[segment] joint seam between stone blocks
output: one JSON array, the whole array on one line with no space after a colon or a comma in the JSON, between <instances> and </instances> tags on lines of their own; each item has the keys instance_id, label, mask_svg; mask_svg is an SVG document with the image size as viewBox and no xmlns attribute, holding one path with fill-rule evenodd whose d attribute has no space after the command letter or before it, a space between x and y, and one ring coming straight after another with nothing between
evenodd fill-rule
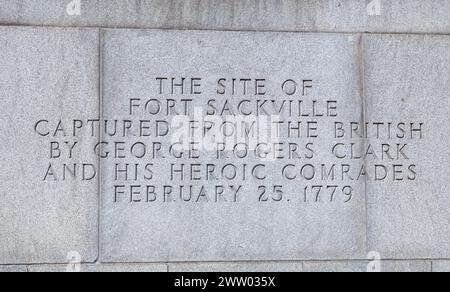
<instances>
[{"instance_id":1,"label":"joint seam between stone blocks","mask_svg":"<svg viewBox=\"0 0 450 292\"><path fill-rule=\"evenodd\" d=\"M359 78L361 87L360 92L362 100L362 116L363 124L367 123L367 102L366 98L365 77L365 59L366 55L365 46L365 34L361 34L359 41L359 56L360 67L359 74L360 74ZM364 180L364 195L365 217L365 249L366 255L369 251L369 223L368 194L367 190L368 184L368 180L367 175ZM364 149L367 149L368 139L364 134L363 140L363 144ZM364 159L363 163L367 166L367 155Z\"/></svg>"},{"instance_id":2,"label":"joint seam between stone blocks","mask_svg":"<svg viewBox=\"0 0 450 292\"><path fill-rule=\"evenodd\" d=\"M48 28L67 28L80 29L121 30L155 30L178 31L193 31L226 32L239 32L284 33L300 33L323 34L350 34L355 35L362 34L369 35L373 34L380 35L418 35L441 36L450 36L450 32L425 32L413 31L409 32L395 31L361 31L329 30L300 30L266 29L238 29L216 28L183 27L165 27L151 26L147 27L131 26L115 27L117 26L103 26L81 25L67 25L27 23L16 23L0 22L0 27L25 27Z\"/></svg>"},{"instance_id":3,"label":"joint seam between stone blocks","mask_svg":"<svg viewBox=\"0 0 450 292\"><path fill-rule=\"evenodd\" d=\"M97 263L102 263L102 230L103 232L102 225L102 206L103 202L102 197L102 176L103 178L102 160L99 156L99 179L98 192L99 196L98 201L99 199L98 212L98 220L99 224L98 229L98 256ZM99 74L98 78L99 88L99 120L103 120L103 58L103 44L104 31L100 27L99 32ZM100 130L98 139L100 143L103 137L102 136L102 123L100 123ZM102 144L100 144L100 151L102 151Z\"/></svg>"}]
</instances>

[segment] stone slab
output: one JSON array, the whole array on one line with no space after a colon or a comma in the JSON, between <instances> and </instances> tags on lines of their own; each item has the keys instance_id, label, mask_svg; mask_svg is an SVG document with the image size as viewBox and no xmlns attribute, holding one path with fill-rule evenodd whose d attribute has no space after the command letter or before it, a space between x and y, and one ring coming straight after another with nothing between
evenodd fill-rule
<instances>
[{"instance_id":1,"label":"stone slab","mask_svg":"<svg viewBox=\"0 0 450 292\"><path fill-rule=\"evenodd\" d=\"M338 261L340 262L332 261L325 261L321 262L304 262L304 272L365 272L372 271L373 265L370 265L370 261ZM431 261L381 261L379 267L380 268L379 272L388 272L390 273L395 272L431 272Z\"/></svg>"},{"instance_id":2,"label":"stone slab","mask_svg":"<svg viewBox=\"0 0 450 292\"><path fill-rule=\"evenodd\" d=\"M163 272L167 272L167 265L163 264L90 264L84 265L84 264L79 267L63 265L34 265L28 267L29 272L37 273L48 272L54 272L58 273L65 272L71 272L75 271L85 273L95 273L99 272L104 273L142 273Z\"/></svg>"},{"instance_id":3,"label":"stone slab","mask_svg":"<svg viewBox=\"0 0 450 292\"><path fill-rule=\"evenodd\" d=\"M20 273L27 272L27 267L25 266L0 266L0 273Z\"/></svg>"},{"instance_id":4,"label":"stone slab","mask_svg":"<svg viewBox=\"0 0 450 292\"><path fill-rule=\"evenodd\" d=\"M450 183L448 179L450 175L450 150L448 146L450 139L450 133L447 129L450 115L449 91L450 87L450 61L448 54L450 47L450 38L442 36L383 35L365 36L364 46L365 60L365 92L367 107L366 117L369 123L378 122L382 124L379 137L373 132L369 136L368 142L378 147L382 143L388 144L392 147L389 155L380 155L375 159L370 159L369 164L381 164L389 167L388 183L383 179L384 171L380 172L380 181L369 180L367 186L368 214L368 236L369 250L378 252L385 259L415 259L448 258L450 254L450 215L448 211L450 207ZM387 126L388 122L392 122L392 135L387 134ZM398 143L403 149L399 152L395 150ZM397 173L393 173L396 166Z\"/></svg>"},{"instance_id":5,"label":"stone slab","mask_svg":"<svg viewBox=\"0 0 450 292\"><path fill-rule=\"evenodd\" d=\"M433 261L432 264L432 271L435 272L447 273L450 272L450 261L446 260L442 260L440 261Z\"/></svg>"},{"instance_id":6,"label":"stone slab","mask_svg":"<svg viewBox=\"0 0 450 292\"><path fill-rule=\"evenodd\" d=\"M193 272L197 273L218 272L228 272L253 273L258 272L256 273L283 272L303 272L303 266L302 262L249 262L245 263L239 262L233 263L169 263L169 272L177 272L186 273Z\"/></svg>"},{"instance_id":7,"label":"stone slab","mask_svg":"<svg viewBox=\"0 0 450 292\"><path fill-rule=\"evenodd\" d=\"M96 261L98 251L98 178L82 181L79 171L76 178L67 173L63 178L63 163L74 164L88 163L98 170L98 159L92 150L98 139L92 139L86 131L78 131L76 137L70 135L69 125L75 119L99 119L98 69L99 65L99 34L97 30L85 29L66 29L2 27L0 31L0 112L0 162L2 166L0 172L0 260L0 264L65 263L70 252L75 252L86 262ZM77 143L70 157L66 142ZM60 153L55 145L51 159L51 142L58 142ZM57 131L60 120L67 132Z\"/></svg>"},{"instance_id":8,"label":"stone slab","mask_svg":"<svg viewBox=\"0 0 450 292\"><path fill-rule=\"evenodd\" d=\"M5 0L0 3L0 24L9 24L106 27L139 28L204 29L213 30L252 30L275 31L332 32L380 32L403 33L450 33L450 24L447 17L450 12L450 3L445 0L433 0L429 1L413 0L392 1L384 0L308 0L304 1L292 0L182 0L64 0ZM74 3L80 3L79 9Z\"/></svg>"},{"instance_id":9,"label":"stone slab","mask_svg":"<svg viewBox=\"0 0 450 292\"><path fill-rule=\"evenodd\" d=\"M358 36L317 34L108 30L104 36L103 119L117 122L119 130L115 132L113 122L103 134L104 146L102 164L102 211L101 258L103 262L231 261L365 258L366 218L364 191L364 180L357 180L361 161L335 157L332 147L341 142L339 151L348 153L350 144L361 151L362 138L335 138L335 122L361 122L363 118L360 77L360 40ZM292 113L286 107L278 114L280 103L260 111L260 129L267 130L263 122L285 121L278 137L269 136L265 141L263 132L257 144L275 145L279 142L285 144L266 158L256 155L267 151L257 147L239 159L241 152L217 151L217 145L195 140L196 146L188 152L190 145L181 147L185 155L178 159L180 123L187 108L187 125L191 121L214 122L218 127L225 121L242 125L233 118L231 110L221 111L230 106L237 115L238 102L246 101L245 108L237 118L242 118L251 108L256 115L258 100L271 102L283 100L294 103ZM293 130L288 138L286 125L300 121L304 124L317 122L317 133ZM326 118L316 111L313 118L312 105L314 100L321 104L334 100ZM242 83L232 91L232 78L266 79L256 84ZM176 85L172 95L171 82L160 78L175 78L174 83L181 82L181 77L187 77L183 93ZM287 82L282 93L282 84L291 79L306 87L290 97L293 81ZM302 105L301 116L294 106L301 100L310 106L309 113ZM288 143L299 145L289 156L286 149ZM162 135L157 137L156 127L158 120L169 123L159 125ZM183 179L178 172L170 172L185 166ZM155 151L155 142L160 143L161 151ZM138 129L140 121L144 121L145 129ZM176 152L171 152L169 145L176 145ZM328 172L336 164L335 175ZM236 144L234 140L225 144L232 147ZM344 163L351 173L344 173ZM128 178L122 171L128 168ZM234 166L239 174L233 176ZM132 151L134 143L141 143ZM244 171L247 167L256 171Z\"/></svg>"}]
</instances>

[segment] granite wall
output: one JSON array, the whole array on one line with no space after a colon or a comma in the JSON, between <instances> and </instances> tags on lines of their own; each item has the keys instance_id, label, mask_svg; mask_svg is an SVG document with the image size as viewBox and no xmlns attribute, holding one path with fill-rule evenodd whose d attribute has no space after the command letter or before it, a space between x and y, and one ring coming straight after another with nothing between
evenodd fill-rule
<instances>
[{"instance_id":1,"label":"granite wall","mask_svg":"<svg viewBox=\"0 0 450 292\"><path fill-rule=\"evenodd\" d=\"M85 271L147 271L151 272L224 271L406 271L450 271L450 146L450 119L450 1L440 0L101 0L0 0L0 272Z\"/></svg>"}]
</instances>

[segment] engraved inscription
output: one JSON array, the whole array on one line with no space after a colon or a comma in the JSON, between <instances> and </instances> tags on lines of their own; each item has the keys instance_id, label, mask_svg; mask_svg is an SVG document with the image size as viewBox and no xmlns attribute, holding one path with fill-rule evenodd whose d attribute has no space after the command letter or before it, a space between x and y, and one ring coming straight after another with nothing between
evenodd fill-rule
<instances>
[{"instance_id":1,"label":"engraved inscription","mask_svg":"<svg viewBox=\"0 0 450 292\"><path fill-rule=\"evenodd\" d=\"M195 77L153 76L150 80L153 90L153 96L137 96L123 101L122 112L127 118L108 119L52 120L48 117L36 121L33 129L37 138L46 140L48 148L40 154L46 156L49 166L42 171L42 181L53 183L72 179L92 181L100 173L95 164L82 161L72 161L81 139L88 137L100 139L92 150L100 160L111 160L114 166L111 172L106 174L114 183L107 198L118 205L194 203L238 204L244 201L265 204L287 203L296 204L347 204L362 193L355 192L355 184L360 181L389 182L414 181L420 179L420 167L414 161L414 142L426 138L426 124L421 121L352 121L341 119L341 104L338 99L316 94L321 85L311 78L274 80L268 76L244 77L217 76L212 82L210 77L206 83L200 74ZM369 138L372 144L364 143Z\"/></svg>"}]
</instances>

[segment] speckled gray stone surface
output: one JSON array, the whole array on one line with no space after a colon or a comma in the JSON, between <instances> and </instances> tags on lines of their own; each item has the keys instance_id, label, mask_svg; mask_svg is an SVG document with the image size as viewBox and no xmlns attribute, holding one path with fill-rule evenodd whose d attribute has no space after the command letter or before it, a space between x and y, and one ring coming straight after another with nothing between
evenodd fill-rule
<instances>
[{"instance_id":1,"label":"speckled gray stone surface","mask_svg":"<svg viewBox=\"0 0 450 292\"><path fill-rule=\"evenodd\" d=\"M342 261L338 262L328 261L322 262L304 262L304 272L373 272L375 265L371 265L369 261ZM390 273L395 272L431 272L431 261L381 261L380 264L375 267L380 269L376 272L386 272Z\"/></svg>"},{"instance_id":2,"label":"speckled gray stone surface","mask_svg":"<svg viewBox=\"0 0 450 292\"><path fill-rule=\"evenodd\" d=\"M166 92L158 96L158 76L195 76L203 78L203 93L196 96L190 107L205 110L208 99L217 99L217 108L227 98L233 107L245 96L218 95L214 90L218 79L238 76L267 79L265 99L279 98L282 81L291 78L296 80L311 79L318 85L308 98L322 100L337 99L340 117L320 118L322 131L319 138L313 139L317 154L314 159L286 158L268 161L250 156L246 159L214 159L215 151L202 151L202 159L175 159L163 150L164 158L160 155L150 160L151 151L142 159L133 158L128 151L122 151L129 159L102 159L102 207L101 260L108 262L266 260L335 259L365 257L365 220L364 181L339 181L340 187L349 184L354 188L350 196L345 196L341 189L333 195L329 188L318 196L308 191L307 203L303 200L302 190L305 186L335 184L324 180L318 175L308 182L300 176L300 169L307 161L319 167L321 163L348 163L357 173L360 162L333 158L331 150L334 143L333 120L338 119L344 121L362 121L362 108L358 36L319 34L207 32L108 30L104 36L103 48L104 80L103 110L105 119L131 120L135 122L148 119L172 120L174 115L159 114L154 117L142 110L147 99L157 96L162 102L172 96ZM231 162L242 168L243 161L249 165L264 164L266 179L262 181L251 178L227 181L223 179L206 181L204 174L199 181L186 179L182 182L178 176L171 180L170 164L217 164L216 170ZM136 181L131 171L127 182L122 172L116 181L115 164L122 163L119 168L124 169L124 161L130 165L152 163L153 178L148 177L150 172L141 173ZM282 201L259 202L258 186L271 187L278 182L283 185L285 195ZM171 185L177 190L179 186L193 184L195 194L184 204L175 190L170 199L165 200L161 190L164 186ZM213 187L218 185L242 185L237 202L227 186L226 203L221 198L215 203ZM166 148L172 141L166 137L155 139L151 137L137 138L138 132L127 134L127 148L135 142L151 143L161 141ZM157 187L158 200L146 203L145 190L148 185ZM295 164L289 170L289 177L298 176L294 181L283 178L281 171L286 164ZM196 202L203 184L211 199L207 202L202 197ZM129 111L131 99L141 99L139 108L133 107L133 116ZM125 140L119 135L104 138L110 143ZM140 193L130 201L130 185L138 186L132 190ZM354 139L356 149L362 145L360 139ZM115 196L116 185L120 187L119 198ZM284 143L299 140L282 138ZM338 141L350 143L350 138ZM284 111L280 118L287 118Z\"/></svg>"},{"instance_id":3,"label":"speckled gray stone surface","mask_svg":"<svg viewBox=\"0 0 450 292\"><path fill-rule=\"evenodd\" d=\"M450 37L429 36L373 35L365 37L364 45L365 61L365 91L367 107L367 120L393 123L393 135L389 138L385 133L381 139L374 139L372 134L368 141L377 145L381 143L407 145L400 155L395 154L368 161L371 164L382 163L389 166L398 165L399 174L395 174L390 169L388 177L396 176L396 180L389 183L385 181L370 181L367 186L368 214L368 250L380 252L382 258L411 259L446 258L450 257L450 198L449 194L450 184L450 147L450 133L447 128L450 123L450 104L449 100L450 80L450 61L448 54L450 47ZM404 134L394 128L398 123L405 123ZM410 123L414 123L413 129L422 129L422 131L411 131ZM413 165L413 172L406 170Z\"/></svg>"},{"instance_id":4,"label":"speckled gray stone surface","mask_svg":"<svg viewBox=\"0 0 450 292\"><path fill-rule=\"evenodd\" d=\"M76 179L69 175L63 180L63 164L89 163L98 170L98 160L91 149L98 140L90 138L88 133L79 131L76 138L70 136L70 124L75 119L98 119L99 113L98 80L99 57L98 50L99 45L98 31L89 29L66 29L2 27L0 33L0 137L0 182L0 264L38 263L66 263L68 253L73 251L78 253L83 261L90 262L97 259L98 227L98 179L82 181L79 171ZM59 142L61 153L55 150L50 159L50 142ZM61 131L54 135L60 120L67 128L65 134ZM78 141L71 154L66 146ZM48 122L41 122L35 131L37 123L43 119ZM48 172L51 163L53 170Z\"/></svg>"},{"instance_id":5,"label":"speckled gray stone surface","mask_svg":"<svg viewBox=\"0 0 450 292\"><path fill-rule=\"evenodd\" d=\"M445 0L405 0L399 1L377 0L266 0L74 0L2 0L0 4L0 24L16 24L37 25L123 27L134 28L158 28L226 30L259 30L296 31L359 32L450 33L450 24L448 17L450 10L450 3ZM77 1L81 4L79 12L76 6L67 6Z\"/></svg>"},{"instance_id":6,"label":"speckled gray stone surface","mask_svg":"<svg viewBox=\"0 0 450 292\"><path fill-rule=\"evenodd\" d=\"M21 273L26 272L28 271L26 266L0 266L0 273Z\"/></svg>"},{"instance_id":7,"label":"speckled gray stone surface","mask_svg":"<svg viewBox=\"0 0 450 292\"><path fill-rule=\"evenodd\" d=\"M163 264L90 264L86 265L82 265L78 267L65 265L39 265L29 266L28 269L29 272L35 272L39 273L44 272L73 272L75 269L77 273L78 272L94 273L98 272L107 273L121 273L136 272L140 273L163 272L167 272L167 265Z\"/></svg>"},{"instance_id":8,"label":"speckled gray stone surface","mask_svg":"<svg viewBox=\"0 0 450 292\"><path fill-rule=\"evenodd\" d=\"M433 261L432 264L432 271L440 273L438 272L446 273L450 272L450 261L446 260L447 261Z\"/></svg>"},{"instance_id":9,"label":"speckled gray stone surface","mask_svg":"<svg viewBox=\"0 0 450 292\"><path fill-rule=\"evenodd\" d=\"M450 271L450 193L449 103L450 81L450 0L346 0L2 0L0 8L0 272L67 271L67 262L80 258L82 271L199 271L367 271L367 254L374 252L382 257L381 271ZM291 119L279 101L290 98L294 105L301 98L304 112L314 100L323 111L323 101L336 100L337 116L301 116L300 121L317 120L319 137L280 138L278 159L239 158L240 153L218 153L201 148L200 158L188 158L198 151L185 149L178 159L166 148L173 143L176 119L181 117L182 103L204 110L197 118L203 121L206 110L226 113L251 110L249 116L262 115L269 108L258 103L269 99L271 118ZM189 85L170 94L170 79L164 79L164 93L158 92L157 77L175 78L175 85L183 76ZM226 164L234 164L247 178L221 179L220 168ZM281 90L281 82L290 79L307 86L288 98ZM111 128L89 128L101 115L111 123L118 121L117 133L109 135ZM184 179L171 177L170 166L186 167ZM266 179L258 180L250 167L263 164ZM312 142L314 150L300 147L286 151L287 142L300 145ZM308 164L315 165L315 179L304 179L311 173L300 168ZM129 149L136 142L148 143L144 157L138 158L142 145ZM139 131L151 133L149 137L137 137L137 123L144 122ZM367 140L359 137L364 121L368 124ZM290 164L286 175L297 177L291 180L280 175L282 167ZM155 186L155 202L144 193ZM121 170L115 178L114 169L128 167L128 179ZM166 124L169 135L154 137ZM148 112L157 109L155 100L160 100L161 112L154 115ZM337 186L336 193L329 194L322 186ZM321 194L316 197L312 188L322 187ZM184 196L176 195L182 184ZM236 203L232 193L239 187ZM344 123L336 130L335 121ZM158 128L146 127L157 122ZM108 156L101 159L94 152Z\"/></svg>"},{"instance_id":10,"label":"speckled gray stone surface","mask_svg":"<svg viewBox=\"0 0 450 292\"><path fill-rule=\"evenodd\" d=\"M234 263L169 263L169 272L193 272L197 273L202 272L245 272L243 273L251 272L249 273L258 272L303 272L303 262L250 262L244 263L236 262Z\"/></svg>"}]
</instances>

